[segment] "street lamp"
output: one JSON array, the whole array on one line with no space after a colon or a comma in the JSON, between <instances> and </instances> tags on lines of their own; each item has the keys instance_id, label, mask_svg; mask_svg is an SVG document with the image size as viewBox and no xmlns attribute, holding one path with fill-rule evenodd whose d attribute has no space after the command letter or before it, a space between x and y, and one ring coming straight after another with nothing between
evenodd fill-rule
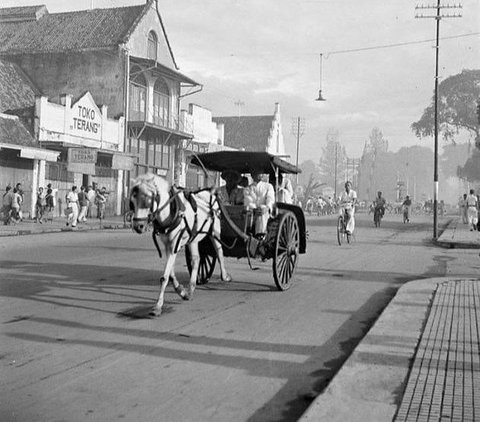
<instances>
[{"instance_id":1,"label":"street lamp","mask_svg":"<svg viewBox=\"0 0 480 422\"><path fill-rule=\"evenodd\" d=\"M314 101L326 101L326 100L322 95L322 65L323 55L321 52L320 57L320 82L318 98Z\"/></svg>"}]
</instances>

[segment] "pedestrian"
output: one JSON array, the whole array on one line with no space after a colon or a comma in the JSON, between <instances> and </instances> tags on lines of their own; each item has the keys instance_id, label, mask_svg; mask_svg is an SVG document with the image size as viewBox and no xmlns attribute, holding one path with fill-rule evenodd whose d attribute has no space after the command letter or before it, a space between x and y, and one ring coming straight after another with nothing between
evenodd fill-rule
<instances>
[{"instance_id":1,"label":"pedestrian","mask_svg":"<svg viewBox=\"0 0 480 422\"><path fill-rule=\"evenodd\" d=\"M53 215L55 206L54 203L54 198L53 193L51 188L48 188L47 191L45 198L45 207L46 219L48 222L48 218L52 223L53 221Z\"/></svg>"},{"instance_id":2,"label":"pedestrian","mask_svg":"<svg viewBox=\"0 0 480 422\"><path fill-rule=\"evenodd\" d=\"M88 185L87 190L88 207L87 212L87 218L94 218L94 216L93 209L95 204L96 192L93 188L92 185Z\"/></svg>"},{"instance_id":3,"label":"pedestrian","mask_svg":"<svg viewBox=\"0 0 480 422\"><path fill-rule=\"evenodd\" d=\"M78 220L80 222L85 222L87 221L86 214L87 216L88 204L88 199L87 194L85 191L85 187L81 185L80 191L78 194L78 198L80 209Z\"/></svg>"},{"instance_id":4,"label":"pedestrian","mask_svg":"<svg viewBox=\"0 0 480 422\"><path fill-rule=\"evenodd\" d=\"M470 193L467 197L467 211L468 223L470 227L470 231L477 230L478 216L478 201L477 197L474 193L474 189L470 189Z\"/></svg>"},{"instance_id":5,"label":"pedestrian","mask_svg":"<svg viewBox=\"0 0 480 422\"><path fill-rule=\"evenodd\" d=\"M467 224L468 223L467 210L467 194L465 193L459 203L461 212L462 220L463 224Z\"/></svg>"},{"instance_id":6,"label":"pedestrian","mask_svg":"<svg viewBox=\"0 0 480 422\"><path fill-rule=\"evenodd\" d=\"M22 209L24 201L24 193L23 188L21 182L17 183L15 188L16 190L16 197L18 204L17 210L16 211L18 216L17 219L19 221L23 221L23 213Z\"/></svg>"},{"instance_id":7,"label":"pedestrian","mask_svg":"<svg viewBox=\"0 0 480 422\"><path fill-rule=\"evenodd\" d=\"M67 216L67 221L66 225L69 226L71 223L72 228L76 227L79 213L79 203L78 199L77 186L73 185L71 190L66 196L66 200L67 208L65 212Z\"/></svg>"},{"instance_id":8,"label":"pedestrian","mask_svg":"<svg viewBox=\"0 0 480 422\"><path fill-rule=\"evenodd\" d=\"M97 207L97 217L101 220L103 220L105 216L105 211L107 199L108 193L107 195L106 187L102 187L101 190L97 190L95 200Z\"/></svg>"},{"instance_id":9,"label":"pedestrian","mask_svg":"<svg viewBox=\"0 0 480 422\"><path fill-rule=\"evenodd\" d=\"M4 225L8 225L9 224L11 220L12 208L12 204L14 200L15 196L13 192L11 185L7 185L5 193L3 194L2 201L2 210Z\"/></svg>"},{"instance_id":10,"label":"pedestrian","mask_svg":"<svg viewBox=\"0 0 480 422\"><path fill-rule=\"evenodd\" d=\"M52 211L52 219L53 217L53 212L57 205L57 196L58 190L57 188L53 188L51 183L48 183L47 186L47 193L49 188L51 191L52 198L51 199L52 203L53 203L51 211Z\"/></svg>"},{"instance_id":11,"label":"pedestrian","mask_svg":"<svg viewBox=\"0 0 480 422\"><path fill-rule=\"evenodd\" d=\"M40 224L44 223L42 221L44 213L45 207L45 196L43 187L39 187L37 194L36 205L36 219L35 221L40 223Z\"/></svg>"}]
</instances>

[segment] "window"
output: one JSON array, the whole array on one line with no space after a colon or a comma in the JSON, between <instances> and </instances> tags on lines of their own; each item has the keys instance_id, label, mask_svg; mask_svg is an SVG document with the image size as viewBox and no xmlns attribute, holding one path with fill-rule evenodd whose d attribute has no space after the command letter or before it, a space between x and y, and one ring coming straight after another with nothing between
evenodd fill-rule
<instances>
[{"instance_id":1,"label":"window","mask_svg":"<svg viewBox=\"0 0 480 422\"><path fill-rule=\"evenodd\" d=\"M129 114L130 112L129 121L144 121L146 114L146 102L147 84L144 76L143 75L142 70L138 67L134 67L131 69L130 86L130 101Z\"/></svg>"},{"instance_id":2,"label":"window","mask_svg":"<svg viewBox=\"0 0 480 422\"><path fill-rule=\"evenodd\" d=\"M157 61L157 49L158 39L156 34L154 31L150 31L148 35L147 58Z\"/></svg>"},{"instance_id":3,"label":"window","mask_svg":"<svg viewBox=\"0 0 480 422\"><path fill-rule=\"evenodd\" d=\"M153 119L154 123L160 126L169 127L169 118L170 96L169 88L165 82L162 78L158 78L155 83L154 87L153 96Z\"/></svg>"}]
</instances>

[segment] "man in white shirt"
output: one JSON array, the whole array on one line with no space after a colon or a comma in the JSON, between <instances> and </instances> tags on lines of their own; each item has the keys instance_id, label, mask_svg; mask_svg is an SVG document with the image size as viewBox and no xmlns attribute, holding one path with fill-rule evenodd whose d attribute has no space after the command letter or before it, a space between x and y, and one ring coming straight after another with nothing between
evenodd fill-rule
<instances>
[{"instance_id":1,"label":"man in white shirt","mask_svg":"<svg viewBox=\"0 0 480 422\"><path fill-rule=\"evenodd\" d=\"M346 230L349 234L353 233L355 226L354 211L355 213L355 205L357 200L357 196L356 192L352 188L352 184L349 180L345 184L345 191L343 191L339 198L339 203L338 201L340 215L346 215L347 219L346 226Z\"/></svg>"},{"instance_id":2,"label":"man in white shirt","mask_svg":"<svg viewBox=\"0 0 480 422\"><path fill-rule=\"evenodd\" d=\"M470 189L470 193L467 197L466 201L467 205L467 210L468 224L471 226L470 231L477 230L478 216L478 200L474 193L474 189Z\"/></svg>"},{"instance_id":3,"label":"man in white shirt","mask_svg":"<svg viewBox=\"0 0 480 422\"><path fill-rule=\"evenodd\" d=\"M244 204L247 209L254 210L255 222L255 232L257 235L266 233L267 222L273 209L273 206L275 202L275 196L273 186L268 182L264 181L265 175L259 171L253 169L250 174L254 182L244 189Z\"/></svg>"},{"instance_id":4,"label":"man in white shirt","mask_svg":"<svg viewBox=\"0 0 480 422\"><path fill-rule=\"evenodd\" d=\"M67 217L67 227L71 223L72 228L76 227L79 213L79 203L78 199L77 186L72 186L72 190L66 195L66 200L67 208L71 208L71 213Z\"/></svg>"}]
</instances>

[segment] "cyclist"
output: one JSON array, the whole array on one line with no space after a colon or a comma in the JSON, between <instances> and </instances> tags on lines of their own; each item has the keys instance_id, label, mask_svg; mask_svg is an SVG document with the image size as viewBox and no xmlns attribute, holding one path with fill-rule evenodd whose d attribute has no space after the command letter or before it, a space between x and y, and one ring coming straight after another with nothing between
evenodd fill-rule
<instances>
[{"instance_id":1,"label":"cyclist","mask_svg":"<svg viewBox=\"0 0 480 422\"><path fill-rule=\"evenodd\" d=\"M410 213L410 209L412 204L411 200L409 197L409 195L408 194L405 198L405 199L402 204L403 209L406 216L406 222L409 222Z\"/></svg>"},{"instance_id":2,"label":"cyclist","mask_svg":"<svg viewBox=\"0 0 480 422\"><path fill-rule=\"evenodd\" d=\"M382 193L383 192L379 191L377 192L377 196L374 201L374 216L376 211L380 211L380 215L382 219L385 213L385 208L386 202L384 198L382 197Z\"/></svg>"},{"instance_id":3,"label":"cyclist","mask_svg":"<svg viewBox=\"0 0 480 422\"><path fill-rule=\"evenodd\" d=\"M341 194L338 202L340 215L344 215L346 220L346 228L347 234L352 234L354 230L355 224L354 214L355 210L355 205L357 201L357 196L356 192L352 188L352 184L349 180L345 184L345 190Z\"/></svg>"}]
</instances>

